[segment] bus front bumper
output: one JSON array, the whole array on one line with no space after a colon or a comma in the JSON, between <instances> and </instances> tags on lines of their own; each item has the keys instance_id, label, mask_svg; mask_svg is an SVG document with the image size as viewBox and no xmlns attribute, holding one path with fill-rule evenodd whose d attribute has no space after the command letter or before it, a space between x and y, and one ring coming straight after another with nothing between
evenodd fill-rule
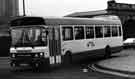
<instances>
[{"instance_id":1,"label":"bus front bumper","mask_svg":"<svg viewBox=\"0 0 135 79\"><path fill-rule=\"evenodd\" d=\"M49 64L49 59L47 58L10 58L10 65L13 67L26 66L32 66L36 64L42 64L40 63Z\"/></svg>"}]
</instances>

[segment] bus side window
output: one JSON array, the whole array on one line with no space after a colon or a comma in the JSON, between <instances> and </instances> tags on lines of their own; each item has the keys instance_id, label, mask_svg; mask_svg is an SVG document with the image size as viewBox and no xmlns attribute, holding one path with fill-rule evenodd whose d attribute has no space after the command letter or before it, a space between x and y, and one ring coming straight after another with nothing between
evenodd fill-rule
<instances>
[{"instance_id":1,"label":"bus side window","mask_svg":"<svg viewBox=\"0 0 135 79\"><path fill-rule=\"evenodd\" d=\"M84 39L84 27L82 26L75 26L74 28L74 32L75 38L76 40L83 39Z\"/></svg>"},{"instance_id":2,"label":"bus side window","mask_svg":"<svg viewBox=\"0 0 135 79\"><path fill-rule=\"evenodd\" d=\"M118 36L118 31L117 26L112 26L112 36Z\"/></svg>"},{"instance_id":3,"label":"bus side window","mask_svg":"<svg viewBox=\"0 0 135 79\"><path fill-rule=\"evenodd\" d=\"M73 40L73 28L71 27L62 27L62 31L63 39L64 41L69 40Z\"/></svg>"},{"instance_id":4,"label":"bus side window","mask_svg":"<svg viewBox=\"0 0 135 79\"><path fill-rule=\"evenodd\" d=\"M121 36L122 35L121 26L119 26L119 36Z\"/></svg>"},{"instance_id":5,"label":"bus side window","mask_svg":"<svg viewBox=\"0 0 135 79\"><path fill-rule=\"evenodd\" d=\"M94 27L90 26L87 26L85 27L86 31L86 39L93 38L94 38Z\"/></svg>"},{"instance_id":6,"label":"bus side window","mask_svg":"<svg viewBox=\"0 0 135 79\"><path fill-rule=\"evenodd\" d=\"M104 37L110 37L111 36L111 32L109 24L108 26L104 26Z\"/></svg>"},{"instance_id":7,"label":"bus side window","mask_svg":"<svg viewBox=\"0 0 135 79\"><path fill-rule=\"evenodd\" d=\"M101 26L96 26L95 29L96 38L102 38L103 36L103 27Z\"/></svg>"}]
</instances>

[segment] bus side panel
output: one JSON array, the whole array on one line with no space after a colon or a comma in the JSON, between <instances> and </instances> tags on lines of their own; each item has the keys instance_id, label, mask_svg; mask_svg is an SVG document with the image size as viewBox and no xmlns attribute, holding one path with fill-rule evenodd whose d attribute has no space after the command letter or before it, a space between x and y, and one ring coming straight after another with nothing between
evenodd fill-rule
<instances>
[{"instance_id":1,"label":"bus side panel","mask_svg":"<svg viewBox=\"0 0 135 79\"><path fill-rule=\"evenodd\" d=\"M122 49L123 41L123 37L121 36L119 37L112 37L110 44L112 48L112 52L115 52L123 50Z\"/></svg>"}]
</instances>

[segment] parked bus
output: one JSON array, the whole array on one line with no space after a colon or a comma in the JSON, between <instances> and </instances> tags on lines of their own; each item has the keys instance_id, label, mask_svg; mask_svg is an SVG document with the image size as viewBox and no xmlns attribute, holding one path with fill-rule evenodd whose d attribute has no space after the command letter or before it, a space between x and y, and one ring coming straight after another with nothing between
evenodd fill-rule
<instances>
[{"instance_id":1,"label":"parked bus","mask_svg":"<svg viewBox=\"0 0 135 79\"><path fill-rule=\"evenodd\" d=\"M122 26L120 20L112 20L89 18L71 18L67 17L57 18L53 18L33 17L25 16L23 17L19 17L9 22L10 27L11 41L12 41L10 51L11 62L10 63L12 67L23 66L30 66L34 68L41 69L63 64L71 64L73 59L78 56L82 56L86 57L87 56L100 55L104 55L105 57L109 57L113 52L118 51L122 49L123 41L123 35Z\"/></svg>"}]
</instances>

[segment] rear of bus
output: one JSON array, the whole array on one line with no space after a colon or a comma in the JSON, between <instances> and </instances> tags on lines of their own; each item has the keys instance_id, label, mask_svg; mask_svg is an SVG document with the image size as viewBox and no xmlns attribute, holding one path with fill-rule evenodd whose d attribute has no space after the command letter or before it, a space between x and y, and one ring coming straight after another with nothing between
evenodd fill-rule
<instances>
[{"instance_id":1,"label":"rear of bus","mask_svg":"<svg viewBox=\"0 0 135 79\"><path fill-rule=\"evenodd\" d=\"M48 59L49 54L48 41L48 31L47 26L45 26L44 20L40 18L36 18L28 17L29 18L23 17L25 18L21 18L13 20L10 23L10 28L11 40L12 44L11 42L10 55L11 61L10 63L12 67L28 66L36 68L37 67L43 66L48 67L48 65L47 65L49 60Z\"/></svg>"}]
</instances>

